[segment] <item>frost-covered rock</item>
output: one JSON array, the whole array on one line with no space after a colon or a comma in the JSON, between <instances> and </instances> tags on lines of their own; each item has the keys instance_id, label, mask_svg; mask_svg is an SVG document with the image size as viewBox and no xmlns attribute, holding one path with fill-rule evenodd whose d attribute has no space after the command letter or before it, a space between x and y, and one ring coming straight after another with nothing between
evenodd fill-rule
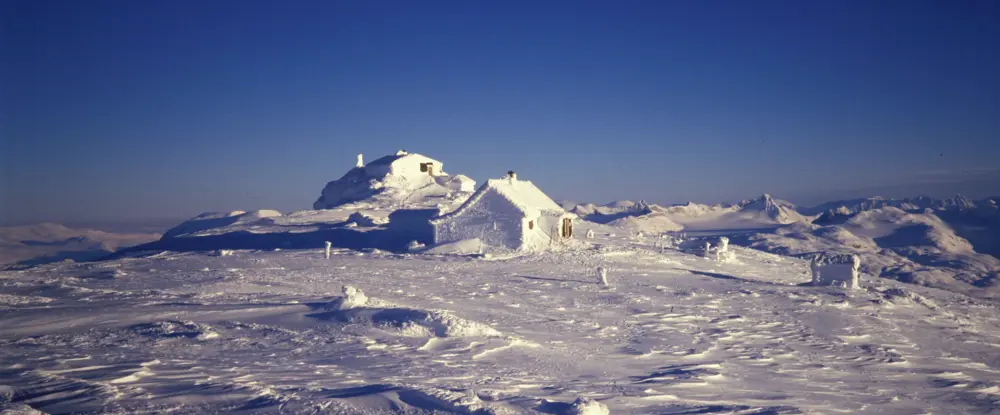
<instances>
[{"instance_id":1,"label":"frost-covered rock","mask_svg":"<svg viewBox=\"0 0 1000 415\"><path fill-rule=\"evenodd\" d=\"M334 301L332 307L335 310L344 310L361 307L365 306L368 302L368 298L362 290L349 285L346 285L342 288L343 296Z\"/></svg>"},{"instance_id":2,"label":"frost-covered rock","mask_svg":"<svg viewBox=\"0 0 1000 415\"><path fill-rule=\"evenodd\" d=\"M473 337L477 336L492 337L500 336L502 334L495 329L485 324L461 318L456 316L451 311L429 311L426 321L439 337Z\"/></svg>"},{"instance_id":3,"label":"frost-covered rock","mask_svg":"<svg viewBox=\"0 0 1000 415\"><path fill-rule=\"evenodd\" d=\"M579 397L572 404L566 412L565 415L610 415L610 409L604 404L589 398Z\"/></svg>"}]
</instances>

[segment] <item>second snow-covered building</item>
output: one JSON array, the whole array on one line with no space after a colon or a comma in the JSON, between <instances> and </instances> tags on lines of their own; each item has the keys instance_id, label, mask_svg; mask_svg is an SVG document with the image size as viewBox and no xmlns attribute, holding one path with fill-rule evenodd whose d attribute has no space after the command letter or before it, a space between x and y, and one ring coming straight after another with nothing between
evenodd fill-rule
<instances>
[{"instance_id":1,"label":"second snow-covered building","mask_svg":"<svg viewBox=\"0 0 1000 415\"><path fill-rule=\"evenodd\" d=\"M563 239L572 237L575 215L566 211L529 181L518 180L511 171L505 179L489 179L456 210L430 220L434 235L434 244L441 244L479 238L485 246L518 250L535 250L551 245Z\"/></svg>"}]
</instances>

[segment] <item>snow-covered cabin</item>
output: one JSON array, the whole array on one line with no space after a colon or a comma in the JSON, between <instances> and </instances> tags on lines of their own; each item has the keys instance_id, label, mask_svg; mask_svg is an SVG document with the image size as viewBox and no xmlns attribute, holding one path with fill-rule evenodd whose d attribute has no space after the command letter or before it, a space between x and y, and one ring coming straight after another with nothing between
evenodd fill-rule
<instances>
[{"instance_id":1,"label":"snow-covered cabin","mask_svg":"<svg viewBox=\"0 0 1000 415\"><path fill-rule=\"evenodd\" d=\"M418 175L439 176L444 175L443 164L439 161L430 158L416 153L409 153L404 150L400 150L394 155L388 155L377 159L369 163L364 166L365 174L369 177L383 177L390 173L395 176L410 177Z\"/></svg>"},{"instance_id":2,"label":"snow-covered cabin","mask_svg":"<svg viewBox=\"0 0 1000 415\"><path fill-rule=\"evenodd\" d=\"M432 218L430 222L434 233L434 243L441 244L479 238L485 246L518 250L534 250L553 244L564 238L571 238L573 234L573 221L577 216L566 211L529 181L518 180L514 173L510 172L506 178L488 180L457 209L447 214Z\"/></svg>"}]
</instances>

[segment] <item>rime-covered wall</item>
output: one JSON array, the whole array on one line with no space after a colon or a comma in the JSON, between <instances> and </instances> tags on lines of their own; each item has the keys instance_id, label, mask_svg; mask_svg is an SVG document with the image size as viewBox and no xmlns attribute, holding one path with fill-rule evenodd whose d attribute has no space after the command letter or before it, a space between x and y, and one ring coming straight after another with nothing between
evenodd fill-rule
<instances>
[{"instance_id":1,"label":"rime-covered wall","mask_svg":"<svg viewBox=\"0 0 1000 415\"><path fill-rule=\"evenodd\" d=\"M522 233L523 213L509 201L490 189L471 205L464 209L456 215L448 217L434 224L435 243L440 244L475 238L480 238L486 246L505 247L511 249L520 249L522 245Z\"/></svg>"},{"instance_id":2,"label":"rime-covered wall","mask_svg":"<svg viewBox=\"0 0 1000 415\"><path fill-rule=\"evenodd\" d=\"M546 211L536 219L536 227L532 230L525 230L525 248L530 249L543 248L550 245L553 239L561 239L562 218L568 218L573 219L573 216L568 214L560 214Z\"/></svg>"},{"instance_id":3,"label":"rime-covered wall","mask_svg":"<svg viewBox=\"0 0 1000 415\"><path fill-rule=\"evenodd\" d=\"M812 281L812 285L842 285L853 289L859 287L860 259L855 255L837 255L835 256L821 256L813 259L811 263Z\"/></svg>"},{"instance_id":4,"label":"rime-covered wall","mask_svg":"<svg viewBox=\"0 0 1000 415\"><path fill-rule=\"evenodd\" d=\"M369 177L381 177L391 173L392 175L405 177L428 176L428 172L421 172L420 163L433 163L433 175L438 176L443 174L443 163L419 154L411 154L401 157L389 163L370 164L365 167L366 173Z\"/></svg>"}]
</instances>

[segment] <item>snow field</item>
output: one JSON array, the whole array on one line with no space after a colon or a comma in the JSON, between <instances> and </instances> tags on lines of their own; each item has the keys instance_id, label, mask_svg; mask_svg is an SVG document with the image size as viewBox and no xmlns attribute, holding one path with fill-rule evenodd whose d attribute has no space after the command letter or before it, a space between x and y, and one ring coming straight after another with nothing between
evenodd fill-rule
<instances>
[{"instance_id":1,"label":"snow field","mask_svg":"<svg viewBox=\"0 0 1000 415\"><path fill-rule=\"evenodd\" d=\"M809 262L731 246L739 261L730 264L655 246L651 237L645 241L596 235L594 249L485 260L473 257L334 250L328 261L321 250L238 251L224 258L201 253L163 253L99 264L58 264L0 274L0 293L47 299L9 303L0 324L0 385L12 391L4 399L52 413L105 410L198 413L209 411L360 414L383 413L603 413L628 414L713 413L987 413L1000 403L1000 330L992 303L939 290L880 280L863 280L859 290L804 286L810 281ZM600 285L595 269L608 268L612 287ZM111 268L125 273L121 278L92 278Z\"/></svg>"}]
</instances>

